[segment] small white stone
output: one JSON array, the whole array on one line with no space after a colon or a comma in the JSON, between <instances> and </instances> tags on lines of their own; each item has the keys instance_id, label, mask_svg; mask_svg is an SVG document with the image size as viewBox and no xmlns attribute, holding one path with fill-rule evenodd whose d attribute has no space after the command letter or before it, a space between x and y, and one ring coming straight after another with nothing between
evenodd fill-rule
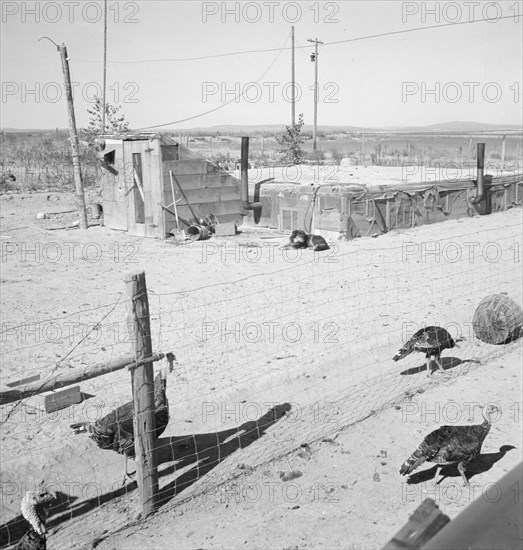
<instances>
[{"instance_id":1,"label":"small white stone","mask_svg":"<svg viewBox=\"0 0 523 550\"><path fill-rule=\"evenodd\" d=\"M47 219L48 217L48 215L47 214L43 212L39 212L36 217L38 219Z\"/></svg>"}]
</instances>

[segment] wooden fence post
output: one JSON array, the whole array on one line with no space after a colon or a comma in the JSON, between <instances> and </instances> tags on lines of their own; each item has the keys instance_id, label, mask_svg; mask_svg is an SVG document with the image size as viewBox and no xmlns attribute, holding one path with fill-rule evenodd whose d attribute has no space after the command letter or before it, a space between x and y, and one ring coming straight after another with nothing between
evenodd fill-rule
<instances>
[{"instance_id":1,"label":"wooden fence post","mask_svg":"<svg viewBox=\"0 0 523 550\"><path fill-rule=\"evenodd\" d=\"M135 448L137 467L137 479L142 501L143 518L147 516L156 509L158 500L158 481L155 428L154 377L154 371L152 362L147 362L131 370L132 387L135 410L134 422ZM129 315L129 321L133 323L134 331L131 347L131 351L137 362L152 356L152 350L149 310L145 275L144 271L125 275L126 292L131 301L131 309Z\"/></svg>"}]
</instances>

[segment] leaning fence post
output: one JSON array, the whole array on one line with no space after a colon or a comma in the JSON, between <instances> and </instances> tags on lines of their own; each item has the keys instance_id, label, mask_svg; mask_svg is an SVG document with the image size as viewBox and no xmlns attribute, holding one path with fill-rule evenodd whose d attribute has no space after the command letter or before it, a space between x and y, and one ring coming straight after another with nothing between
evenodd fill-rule
<instances>
[{"instance_id":1,"label":"leaning fence post","mask_svg":"<svg viewBox=\"0 0 523 550\"><path fill-rule=\"evenodd\" d=\"M138 486L141 494L143 518L155 510L158 498L158 480L156 451L154 447L155 441L155 415L153 362L146 362L131 370L131 375L133 398L135 408L134 427ZM144 271L125 275L126 292L131 302L130 306L129 319L134 333L131 345L131 352L137 363L152 356L152 349L149 310L145 275Z\"/></svg>"}]
</instances>

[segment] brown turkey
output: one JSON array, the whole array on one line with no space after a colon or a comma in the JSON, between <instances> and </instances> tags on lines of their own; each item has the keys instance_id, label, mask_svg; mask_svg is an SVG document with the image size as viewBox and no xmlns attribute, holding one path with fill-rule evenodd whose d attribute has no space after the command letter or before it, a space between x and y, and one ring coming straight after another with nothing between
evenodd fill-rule
<instances>
[{"instance_id":1,"label":"brown turkey","mask_svg":"<svg viewBox=\"0 0 523 550\"><path fill-rule=\"evenodd\" d=\"M75 434L88 433L91 439L102 449L109 449L125 456L125 470L122 484L125 484L126 478L132 479L127 469L128 457L135 458L134 437L134 402L130 401L112 411L102 418L92 423L86 422L77 423L70 425ZM169 406L166 391L166 383L167 373L172 372L175 356L171 353L166 353L166 360L167 366L164 364L154 380L155 427L155 437L158 438L165 430L169 421Z\"/></svg>"},{"instance_id":2,"label":"brown turkey","mask_svg":"<svg viewBox=\"0 0 523 550\"><path fill-rule=\"evenodd\" d=\"M46 490L42 482L37 491L27 491L21 502L21 507L22 515L29 524L30 528L18 542L14 549L17 550L46 550L46 520L50 506L55 497L54 493Z\"/></svg>"},{"instance_id":3,"label":"brown turkey","mask_svg":"<svg viewBox=\"0 0 523 550\"><path fill-rule=\"evenodd\" d=\"M436 326L429 326L416 332L394 356L392 361L398 361L415 351L425 353L427 370L427 375L431 376L431 370L430 366L433 358L441 372L445 372L440 360L442 351L446 349L454 348L457 342L465 339L461 337L454 340L448 331L443 328Z\"/></svg>"},{"instance_id":4,"label":"brown turkey","mask_svg":"<svg viewBox=\"0 0 523 550\"><path fill-rule=\"evenodd\" d=\"M465 485L469 485L465 472L467 463L475 459L480 453L482 445L491 427L493 416L501 412L500 408L494 405L489 405L483 408L483 423L478 425L452 426L443 426L432 432L424 439L418 448L404 463L400 469L400 475L410 474L426 461L437 464L435 479L437 484L441 468L446 465L456 464Z\"/></svg>"}]
</instances>

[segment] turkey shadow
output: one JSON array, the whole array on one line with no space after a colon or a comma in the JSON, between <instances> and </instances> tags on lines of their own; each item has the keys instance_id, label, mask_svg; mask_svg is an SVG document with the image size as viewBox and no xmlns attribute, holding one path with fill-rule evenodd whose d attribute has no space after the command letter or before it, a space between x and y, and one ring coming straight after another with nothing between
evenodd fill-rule
<instances>
[{"instance_id":1,"label":"turkey shadow","mask_svg":"<svg viewBox=\"0 0 523 550\"><path fill-rule=\"evenodd\" d=\"M266 430L273 425L292 409L289 402L275 406L257 420L248 421L237 427L219 432L214 432L188 436L183 438L177 437L159 439L158 458L158 465L168 462L173 463L159 473L159 477L170 475L181 469L187 469L182 474L159 491L159 503L163 505L202 477L236 451L245 448L263 436Z\"/></svg>"},{"instance_id":2,"label":"turkey shadow","mask_svg":"<svg viewBox=\"0 0 523 550\"><path fill-rule=\"evenodd\" d=\"M159 504L162 505L203 476L237 450L245 448L264 435L265 431L292 410L289 402L275 406L257 420L249 421L235 428L218 432L163 438L158 439L157 456L158 466L167 462L175 463L157 473L159 478L173 473L182 468L192 467L159 491ZM46 526L51 536L60 524L89 512L102 505L137 489L136 480L123 486L120 481L107 484L115 488L72 505L79 498L65 493L57 492L57 499L50 508ZM20 515L0 527L0 549L15 543L29 530L29 523Z\"/></svg>"},{"instance_id":3,"label":"turkey shadow","mask_svg":"<svg viewBox=\"0 0 523 550\"><path fill-rule=\"evenodd\" d=\"M25 534L31 526L21 514L6 523L0 526L0 548L4 548L18 542ZM55 491L56 498L49 510L49 517L58 513L61 513L68 509L72 501L76 500L76 497L72 497L60 491ZM51 522L48 520L46 525L50 526ZM49 489L52 490L52 484L49 484Z\"/></svg>"},{"instance_id":4,"label":"turkey shadow","mask_svg":"<svg viewBox=\"0 0 523 550\"><path fill-rule=\"evenodd\" d=\"M481 454L473 461L466 465L466 476L469 481L475 476L489 471L493 466L497 462L503 458L507 452L517 448L511 445L503 445L497 453L487 453ZM419 472L411 475L407 480L407 484L417 484L434 479L437 469L437 464L431 468ZM441 468L439 485L443 479L450 477L455 477L459 478L461 483L461 476L457 468L457 464L452 464Z\"/></svg>"},{"instance_id":5,"label":"turkey shadow","mask_svg":"<svg viewBox=\"0 0 523 550\"><path fill-rule=\"evenodd\" d=\"M469 362L477 362L472 359L468 359L462 360L458 358L454 357L445 357L440 359L444 370L446 371L455 368L464 363ZM400 375L415 375L427 370L426 364L425 363L417 367L412 367L400 372ZM435 361L432 361L431 366L431 372L433 375L440 371Z\"/></svg>"}]
</instances>

